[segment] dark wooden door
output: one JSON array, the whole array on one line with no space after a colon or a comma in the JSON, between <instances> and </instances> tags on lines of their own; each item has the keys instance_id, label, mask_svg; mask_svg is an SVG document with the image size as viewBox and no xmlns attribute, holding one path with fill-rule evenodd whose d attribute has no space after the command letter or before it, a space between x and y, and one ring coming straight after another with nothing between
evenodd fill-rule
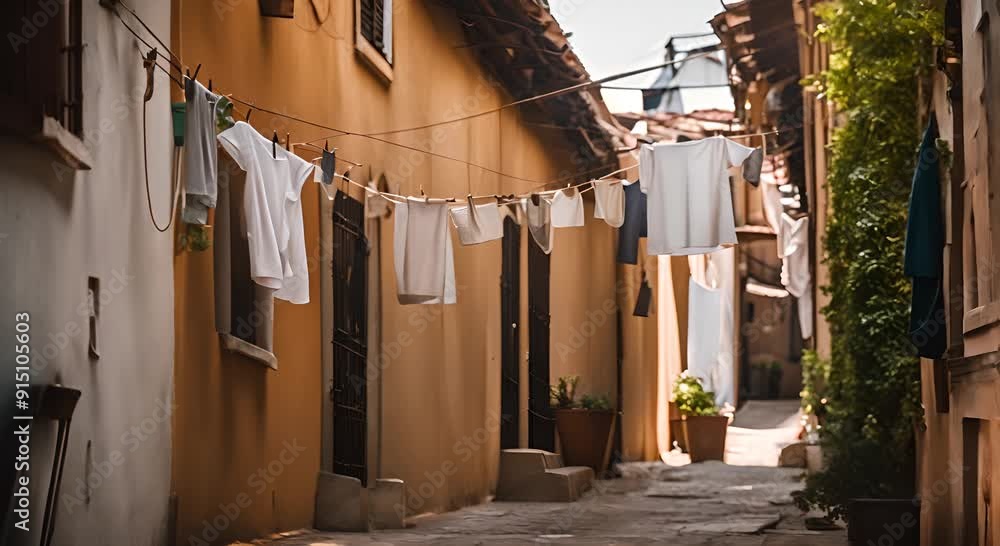
<instances>
[{"instance_id":1,"label":"dark wooden door","mask_svg":"<svg viewBox=\"0 0 1000 546\"><path fill-rule=\"evenodd\" d=\"M528 317L529 325L529 447L555 452L555 424L550 399L550 257L542 251L534 241L528 241L528 259L529 293L528 297L529 309Z\"/></svg>"},{"instance_id":2,"label":"dark wooden door","mask_svg":"<svg viewBox=\"0 0 1000 546\"><path fill-rule=\"evenodd\" d=\"M367 385L366 374L367 352L367 268L368 242L364 235L364 204L338 191L333 210L333 387L331 393L333 404L333 473L357 478L367 486Z\"/></svg>"},{"instance_id":3,"label":"dark wooden door","mask_svg":"<svg viewBox=\"0 0 1000 546\"><path fill-rule=\"evenodd\" d=\"M501 384L501 416L500 445L501 449L519 448L519 361L520 341L518 324L520 317L520 232L520 227L512 218L507 217L504 222L504 236L502 244L501 305L501 331L502 351Z\"/></svg>"}]
</instances>

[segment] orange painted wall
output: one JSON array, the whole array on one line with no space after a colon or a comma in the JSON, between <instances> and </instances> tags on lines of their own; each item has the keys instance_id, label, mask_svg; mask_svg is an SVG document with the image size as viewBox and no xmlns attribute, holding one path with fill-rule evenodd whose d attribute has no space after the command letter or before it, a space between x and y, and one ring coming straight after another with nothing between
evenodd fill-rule
<instances>
[{"instance_id":1,"label":"orange painted wall","mask_svg":"<svg viewBox=\"0 0 1000 546\"><path fill-rule=\"evenodd\" d=\"M221 350L214 328L211 252L176 257L176 416L172 483L178 501L177 543L184 544L224 511L219 508L246 493L253 502L220 533L219 542L312 525L316 474L321 468L323 416L322 346L330 341L321 329L320 249L321 213L318 189L310 183L302 193L312 301L307 305L276 304L274 338L278 372ZM490 78L468 49L453 47L466 41L454 12L433 3L397 2L394 14L394 81L386 86L354 52L353 2L331 2L331 15L321 27L309 18L309 3L297 2L295 20L261 18L256 2L244 0L187 1L174 3L174 48L188 64L202 63L201 80L212 77L215 88L281 111L336 127L366 132L417 125L488 109L512 100ZM377 375L382 383L381 432L369 450L379 450L370 477L396 477L415 490L448 461L458 469L410 512L447 510L486 499L495 486L500 441L490 421L499 410L500 362L500 241L464 248L453 235L459 304L448 306L401 306L396 303L391 216L379 221L379 235L369 233L380 255L380 309L379 334L382 346L370 349L370 358L405 332L413 341ZM465 122L386 138L536 180L546 180L576 169L562 133L526 124L521 112L510 110ZM417 194L419 188L434 196L523 192L535 184L506 179L461 164L354 137L330 139L340 155L367 165L354 171L358 179L385 175L393 192ZM592 220L588 206L588 227L557 236L552 269L553 345L580 319L575 316L614 295L613 230ZM614 324L609 322L590 338L586 358L575 358L557 366L553 347L553 373L586 373L594 390L614 392ZM301 125L258 111L251 120L261 132L291 132L292 142L326 137L333 132ZM285 443L295 440L306 449L260 490L253 475L281 457ZM475 445L467 450L459 446L468 438ZM522 295L527 289L526 271L522 278Z\"/></svg>"}]
</instances>

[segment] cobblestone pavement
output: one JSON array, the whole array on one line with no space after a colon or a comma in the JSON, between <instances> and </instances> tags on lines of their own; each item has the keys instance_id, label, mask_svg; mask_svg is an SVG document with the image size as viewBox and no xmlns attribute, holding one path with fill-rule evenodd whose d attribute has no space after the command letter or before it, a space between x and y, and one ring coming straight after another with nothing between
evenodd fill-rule
<instances>
[{"instance_id":1,"label":"cobblestone pavement","mask_svg":"<svg viewBox=\"0 0 1000 546\"><path fill-rule=\"evenodd\" d=\"M594 490L575 503L526 503L492 502L443 514L417 518L412 527L402 530L361 533L327 533L300 531L257 542L274 546L324 546L438 544L452 545L563 544L605 544L628 545L650 544L744 546L845 546L846 540L844 531L816 532L806 530L800 512L791 505L790 493L801 486L799 469L731 466L717 461L681 466L671 466L660 463L635 463L623 465L623 478L596 482Z\"/></svg>"}]
</instances>

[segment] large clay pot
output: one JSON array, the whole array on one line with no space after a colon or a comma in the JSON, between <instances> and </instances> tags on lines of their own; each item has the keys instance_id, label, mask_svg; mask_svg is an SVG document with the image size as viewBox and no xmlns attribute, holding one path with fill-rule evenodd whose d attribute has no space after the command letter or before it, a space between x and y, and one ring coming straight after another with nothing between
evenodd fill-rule
<instances>
[{"instance_id":1,"label":"large clay pot","mask_svg":"<svg viewBox=\"0 0 1000 546\"><path fill-rule=\"evenodd\" d=\"M572 409L555 409L556 423L563 461L566 466L587 466L592 468L597 476L601 476L608 465L616 417L613 410L594 410L576 408Z\"/></svg>"},{"instance_id":2,"label":"large clay pot","mask_svg":"<svg viewBox=\"0 0 1000 546\"><path fill-rule=\"evenodd\" d=\"M692 463L708 460L724 460L726 435L728 424L728 416L690 416L686 415L681 417L685 422L684 427L685 443Z\"/></svg>"},{"instance_id":3,"label":"large clay pot","mask_svg":"<svg viewBox=\"0 0 1000 546\"><path fill-rule=\"evenodd\" d=\"M862 546L888 544L895 546L920 546L920 501L915 499L869 499L859 498L849 500L847 513L848 533L848 541L851 546Z\"/></svg>"}]
</instances>

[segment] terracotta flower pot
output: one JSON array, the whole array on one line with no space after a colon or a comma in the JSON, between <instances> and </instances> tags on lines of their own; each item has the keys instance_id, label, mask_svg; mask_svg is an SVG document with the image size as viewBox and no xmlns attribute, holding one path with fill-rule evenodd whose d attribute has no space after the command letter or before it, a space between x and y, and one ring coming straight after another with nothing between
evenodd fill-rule
<instances>
[{"instance_id":1,"label":"terracotta flower pot","mask_svg":"<svg viewBox=\"0 0 1000 546\"><path fill-rule=\"evenodd\" d=\"M587 466L592 468L597 476L601 476L608 464L610 457L610 451L616 418L613 410L592 410L576 408L572 409L554 409L563 462L568 466Z\"/></svg>"},{"instance_id":2,"label":"terracotta flower pot","mask_svg":"<svg viewBox=\"0 0 1000 546\"><path fill-rule=\"evenodd\" d=\"M895 546L920 546L920 501L913 499L859 499L849 499L847 512L848 534L848 541L851 546L867 546L871 544L891 544Z\"/></svg>"},{"instance_id":3,"label":"terracotta flower pot","mask_svg":"<svg viewBox=\"0 0 1000 546\"><path fill-rule=\"evenodd\" d=\"M683 428L687 450L693 463L708 460L724 460L726 435L728 424L728 416L690 416L686 415L681 417L685 423Z\"/></svg>"}]
</instances>

